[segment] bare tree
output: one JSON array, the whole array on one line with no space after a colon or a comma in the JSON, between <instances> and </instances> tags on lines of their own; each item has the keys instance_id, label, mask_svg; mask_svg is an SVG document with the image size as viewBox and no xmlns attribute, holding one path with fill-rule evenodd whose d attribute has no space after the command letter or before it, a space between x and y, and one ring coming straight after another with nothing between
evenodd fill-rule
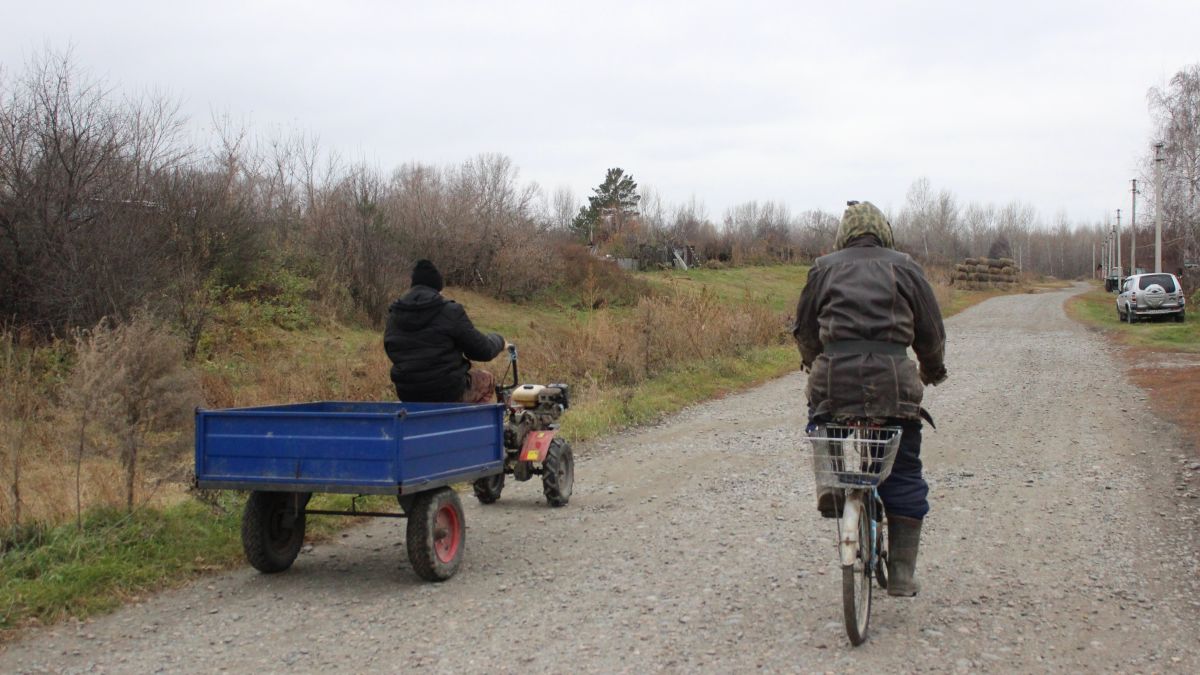
<instances>
[{"instance_id":1,"label":"bare tree","mask_svg":"<svg viewBox=\"0 0 1200 675\"><path fill-rule=\"evenodd\" d=\"M554 191L549 211L549 222L552 228L559 231L569 231L572 222L580 206L579 200L569 186L561 185Z\"/></svg>"},{"instance_id":2,"label":"bare tree","mask_svg":"<svg viewBox=\"0 0 1200 675\"><path fill-rule=\"evenodd\" d=\"M1165 266L1183 267L1185 263L1200 261L1200 64L1194 64L1177 72L1164 89L1152 88L1148 96L1155 129L1155 141L1162 142L1162 204L1154 204L1154 191L1150 191L1152 209L1161 209L1164 226L1164 242L1179 242L1174 246L1164 245L1163 257ZM1189 274L1193 287L1200 279L1200 269ZM1155 169L1153 161L1149 161L1151 172ZM1152 173L1149 177L1152 181L1156 176Z\"/></svg>"}]
</instances>

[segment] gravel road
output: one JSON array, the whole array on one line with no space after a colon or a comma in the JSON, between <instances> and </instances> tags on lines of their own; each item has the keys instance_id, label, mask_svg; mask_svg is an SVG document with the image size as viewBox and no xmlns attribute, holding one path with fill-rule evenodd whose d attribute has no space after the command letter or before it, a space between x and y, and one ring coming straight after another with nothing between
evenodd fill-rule
<instances>
[{"instance_id":1,"label":"gravel road","mask_svg":"<svg viewBox=\"0 0 1200 675\"><path fill-rule=\"evenodd\" d=\"M939 429L926 432L924 452L932 499L919 565L922 593L912 600L877 595L870 641L850 648L841 623L840 580L831 525L814 510L812 476L802 448L804 375L796 373L747 392L687 409L661 423L579 447L575 498L567 508L550 510L533 483L509 484L500 503L486 507L466 498L467 557L457 577L443 584L424 584L412 573L403 551L403 521L377 520L304 553L289 572L270 576L243 569L212 577L96 620L35 632L0 653L0 671L322 671L537 672L752 671L786 672L1043 671L1200 672L1197 524L1200 464L1172 427L1156 418L1145 394L1125 380L1115 350L1064 315L1061 304L1074 290L995 298L948 321L950 381L926 394Z\"/></svg>"}]
</instances>

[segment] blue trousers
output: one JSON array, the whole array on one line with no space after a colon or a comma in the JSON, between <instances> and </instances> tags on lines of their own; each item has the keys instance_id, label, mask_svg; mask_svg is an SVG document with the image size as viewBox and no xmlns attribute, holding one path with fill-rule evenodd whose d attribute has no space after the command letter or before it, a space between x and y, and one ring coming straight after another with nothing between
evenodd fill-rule
<instances>
[{"instance_id":1,"label":"blue trousers","mask_svg":"<svg viewBox=\"0 0 1200 675\"><path fill-rule=\"evenodd\" d=\"M903 431L891 475L877 488L887 514L919 519L923 519L929 511L928 492L928 485L923 477L920 453L923 426L920 420L892 418L886 421L886 426L900 426ZM825 415L810 418L810 424L819 424L828 422L829 418Z\"/></svg>"},{"instance_id":2,"label":"blue trousers","mask_svg":"<svg viewBox=\"0 0 1200 675\"><path fill-rule=\"evenodd\" d=\"M899 425L903 430L897 455L891 474L878 488L886 513L910 518L923 519L929 510L928 495L928 485L922 476L922 465L920 457L922 423L918 420L907 420L893 419L888 421L888 425Z\"/></svg>"}]
</instances>

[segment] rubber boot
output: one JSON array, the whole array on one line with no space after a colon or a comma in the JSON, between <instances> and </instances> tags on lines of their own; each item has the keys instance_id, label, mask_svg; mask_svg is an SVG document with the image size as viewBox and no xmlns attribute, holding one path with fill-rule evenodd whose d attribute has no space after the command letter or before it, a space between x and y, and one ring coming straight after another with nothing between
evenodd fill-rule
<instances>
[{"instance_id":1,"label":"rubber boot","mask_svg":"<svg viewBox=\"0 0 1200 675\"><path fill-rule=\"evenodd\" d=\"M888 596L911 597L917 594L919 587L914 578L922 524L922 520L902 516L888 515Z\"/></svg>"}]
</instances>

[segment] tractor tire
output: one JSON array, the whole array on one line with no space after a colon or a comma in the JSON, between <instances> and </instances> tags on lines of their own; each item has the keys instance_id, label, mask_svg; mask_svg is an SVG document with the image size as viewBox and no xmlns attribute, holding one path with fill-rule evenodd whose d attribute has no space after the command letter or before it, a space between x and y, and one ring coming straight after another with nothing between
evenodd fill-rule
<instances>
[{"instance_id":1,"label":"tractor tire","mask_svg":"<svg viewBox=\"0 0 1200 675\"><path fill-rule=\"evenodd\" d=\"M501 473L496 475L478 479L473 484L474 495L481 504L491 504L496 502L500 497L504 486L505 478L505 474Z\"/></svg>"},{"instance_id":2,"label":"tractor tire","mask_svg":"<svg viewBox=\"0 0 1200 675\"><path fill-rule=\"evenodd\" d=\"M303 544L306 525L304 509L312 493L267 492L252 491L247 501L242 520L242 544L247 561L257 570L264 573L277 573L288 569L294 562ZM289 512L295 499L299 499L299 512L288 525Z\"/></svg>"},{"instance_id":3,"label":"tractor tire","mask_svg":"<svg viewBox=\"0 0 1200 675\"><path fill-rule=\"evenodd\" d=\"M574 472L574 466L573 453L568 443L560 438L553 438L543 463L543 492L550 506L559 507L567 505L573 492Z\"/></svg>"},{"instance_id":4,"label":"tractor tire","mask_svg":"<svg viewBox=\"0 0 1200 675\"><path fill-rule=\"evenodd\" d=\"M415 572L424 580L437 582L444 581L454 576L461 564L465 547L465 521L461 502L454 490L447 486L415 495L408 517L406 540L408 558Z\"/></svg>"}]
</instances>

